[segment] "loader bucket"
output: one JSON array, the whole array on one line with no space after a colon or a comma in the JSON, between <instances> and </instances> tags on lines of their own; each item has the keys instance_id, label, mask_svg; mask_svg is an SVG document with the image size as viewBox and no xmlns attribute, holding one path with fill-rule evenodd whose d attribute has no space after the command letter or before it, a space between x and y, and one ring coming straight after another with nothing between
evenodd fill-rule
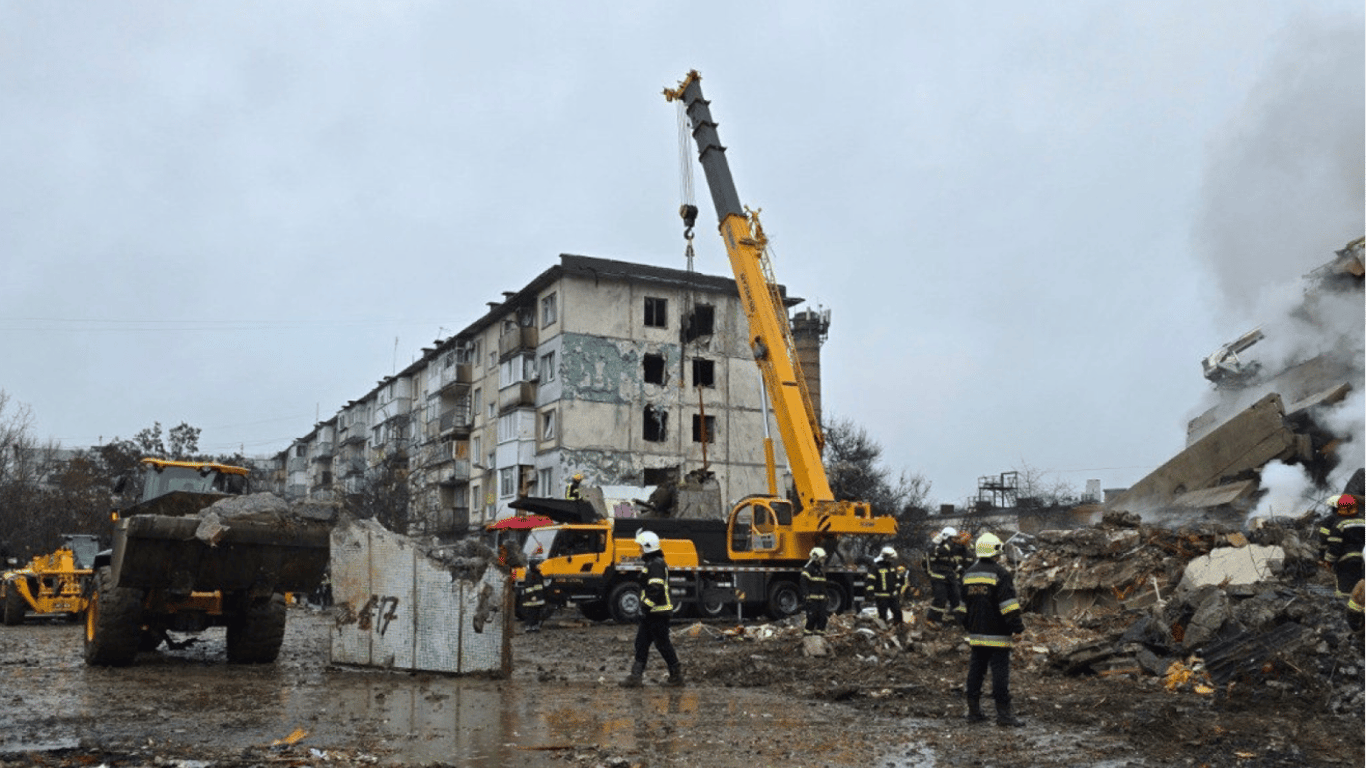
<instances>
[{"instance_id":1,"label":"loader bucket","mask_svg":"<svg viewBox=\"0 0 1366 768\"><path fill-rule=\"evenodd\" d=\"M202 522L200 518L142 514L120 519L111 561L113 575L117 587L144 589L166 589L173 592L208 591L309 592L319 586L329 561L330 524L303 520L224 520L225 528L213 544L195 536Z\"/></svg>"}]
</instances>

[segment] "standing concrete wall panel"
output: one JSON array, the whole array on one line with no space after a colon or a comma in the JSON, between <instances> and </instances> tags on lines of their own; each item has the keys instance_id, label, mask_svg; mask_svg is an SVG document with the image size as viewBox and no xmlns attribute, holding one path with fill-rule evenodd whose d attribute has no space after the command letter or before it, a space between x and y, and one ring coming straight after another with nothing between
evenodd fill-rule
<instances>
[{"instance_id":1,"label":"standing concrete wall panel","mask_svg":"<svg viewBox=\"0 0 1366 768\"><path fill-rule=\"evenodd\" d=\"M482 568L480 573L450 568L418 546L415 542L372 523L355 523L334 529L332 541L332 587L338 617L331 636L332 663L415 671L507 675L511 670L511 586L508 574L495 567Z\"/></svg>"}]
</instances>

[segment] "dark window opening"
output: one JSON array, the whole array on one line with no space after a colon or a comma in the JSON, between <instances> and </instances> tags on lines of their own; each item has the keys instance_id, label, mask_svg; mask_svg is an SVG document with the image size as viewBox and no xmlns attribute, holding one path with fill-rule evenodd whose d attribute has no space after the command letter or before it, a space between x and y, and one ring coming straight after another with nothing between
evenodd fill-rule
<instances>
[{"instance_id":1,"label":"dark window opening","mask_svg":"<svg viewBox=\"0 0 1366 768\"><path fill-rule=\"evenodd\" d=\"M663 328L667 327L667 299L651 297L645 297L644 302L644 325L647 327L654 327Z\"/></svg>"},{"instance_id":2,"label":"dark window opening","mask_svg":"<svg viewBox=\"0 0 1366 768\"><path fill-rule=\"evenodd\" d=\"M683 342L689 342L701 336L711 336L714 332L714 305L700 304L695 306L692 312L683 321Z\"/></svg>"},{"instance_id":3,"label":"dark window opening","mask_svg":"<svg viewBox=\"0 0 1366 768\"><path fill-rule=\"evenodd\" d=\"M643 440L655 442L662 442L666 440L667 432L667 411L655 406L649 405L644 408Z\"/></svg>"},{"instance_id":4,"label":"dark window opening","mask_svg":"<svg viewBox=\"0 0 1366 768\"><path fill-rule=\"evenodd\" d=\"M665 361L663 355L649 354L643 355L643 373L645 382L655 384L665 385Z\"/></svg>"},{"instance_id":5,"label":"dark window opening","mask_svg":"<svg viewBox=\"0 0 1366 768\"><path fill-rule=\"evenodd\" d=\"M668 483L676 482L678 477L678 467L655 468L645 468L643 471L643 484L647 486L656 486Z\"/></svg>"},{"instance_id":6,"label":"dark window opening","mask_svg":"<svg viewBox=\"0 0 1366 768\"><path fill-rule=\"evenodd\" d=\"M703 359L694 359L692 362L692 372L693 386L698 387L715 387L714 377L715 369L714 361Z\"/></svg>"},{"instance_id":7,"label":"dark window opening","mask_svg":"<svg viewBox=\"0 0 1366 768\"><path fill-rule=\"evenodd\" d=\"M715 416L708 416L694 415L692 418L692 436L693 442L699 442L714 443L716 432Z\"/></svg>"}]
</instances>

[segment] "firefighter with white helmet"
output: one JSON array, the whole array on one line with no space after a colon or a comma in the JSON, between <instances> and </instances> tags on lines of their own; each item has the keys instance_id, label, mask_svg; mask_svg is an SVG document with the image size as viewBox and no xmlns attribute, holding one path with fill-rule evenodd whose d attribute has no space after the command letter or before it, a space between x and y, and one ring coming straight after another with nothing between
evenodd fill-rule
<instances>
[{"instance_id":1,"label":"firefighter with white helmet","mask_svg":"<svg viewBox=\"0 0 1366 768\"><path fill-rule=\"evenodd\" d=\"M640 687L651 645L657 648L668 668L669 674L666 685L680 686L684 683L678 657L670 637L670 619L674 608L669 587L669 575L658 533L641 529L634 538L641 550L641 558L646 567L645 580L642 592L638 628L634 645L634 661L630 674L620 685L627 687Z\"/></svg>"},{"instance_id":2,"label":"firefighter with white helmet","mask_svg":"<svg viewBox=\"0 0 1366 768\"><path fill-rule=\"evenodd\" d=\"M866 593L874 600L879 618L899 627L902 623L900 600L902 573L898 568L896 549L889 545L883 547L873 562L866 576Z\"/></svg>"},{"instance_id":3,"label":"firefighter with white helmet","mask_svg":"<svg viewBox=\"0 0 1366 768\"><path fill-rule=\"evenodd\" d=\"M828 607L827 580L825 570L826 550L818 546L811 549L807 563L801 569L801 585L806 616L804 635L824 635L828 621L829 612Z\"/></svg>"},{"instance_id":4,"label":"firefighter with white helmet","mask_svg":"<svg viewBox=\"0 0 1366 768\"><path fill-rule=\"evenodd\" d=\"M971 561L967 547L959 541L958 531L950 526L944 528L934 537L925 557L925 567L931 583L931 604L927 613L927 627L937 628L947 623L961 601L960 579L962 571Z\"/></svg>"},{"instance_id":5,"label":"firefighter with white helmet","mask_svg":"<svg viewBox=\"0 0 1366 768\"><path fill-rule=\"evenodd\" d=\"M975 550L978 560L963 573L963 602L955 611L969 635L970 659L965 691L968 708L968 722L980 722L986 719L980 708L981 692L987 669L992 673L992 695L995 702L998 726L1020 726L1025 724L1014 716L1009 688L1010 657L1013 638L1025 630L1011 574L998 561L1003 545L996 535L986 532L977 539Z\"/></svg>"}]
</instances>

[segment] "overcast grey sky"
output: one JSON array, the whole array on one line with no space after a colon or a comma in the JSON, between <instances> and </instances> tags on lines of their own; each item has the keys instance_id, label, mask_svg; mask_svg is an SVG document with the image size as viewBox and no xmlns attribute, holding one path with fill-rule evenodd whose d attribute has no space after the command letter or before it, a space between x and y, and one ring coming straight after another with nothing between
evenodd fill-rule
<instances>
[{"instance_id":1,"label":"overcast grey sky","mask_svg":"<svg viewBox=\"0 0 1366 768\"><path fill-rule=\"evenodd\" d=\"M1078 485L1128 486L1184 447L1185 425L1208 395L1199 359L1259 322L1258 297L1292 283L1363 231L1363 11L1360 0L1186 2L542 3L373 2L0 2L0 390L32 408L39 437L74 447L184 421L202 428L202 449L271 454L486 309L569 252L681 268L677 116L660 91L698 68L743 202L763 209L779 282L834 314L823 362L825 412L861 423L884 447L888 467L924 474L937 501L956 502L975 492L977 477L1029 466ZM699 271L729 274L700 169L694 171L705 219L697 240Z\"/></svg>"}]
</instances>

